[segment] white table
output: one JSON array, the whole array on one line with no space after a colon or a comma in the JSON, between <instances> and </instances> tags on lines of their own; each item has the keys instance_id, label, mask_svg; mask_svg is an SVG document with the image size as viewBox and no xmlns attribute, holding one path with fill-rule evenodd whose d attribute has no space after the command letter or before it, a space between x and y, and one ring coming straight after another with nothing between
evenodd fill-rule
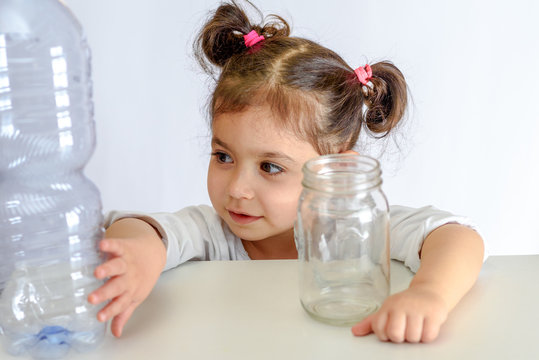
<instances>
[{"instance_id":1,"label":"white table","mask_svg":"<svg viewBox=\"0 0 539 360\"><path fill-rule=\"evenodd\" d=\"M453 311L436 341L428 344L396 344L379 342L373 334L362 338L352 336L349 328L326 325L311 319L302 308L298 300L297 281L297 260L276 261L200 262L187 263L162 275L153 292L135 313L125 329L121 339L115 339L109 332L105 341L99 349L85 354L70 353L70 359L251 359L457 359L539 359L539 255L533 256L496 256L488 259L475 286ZM392 293L404 289L413 275L399 263L392 262ZM17 359L3 353L0 358Z\"/></svg>"}]
</instances>

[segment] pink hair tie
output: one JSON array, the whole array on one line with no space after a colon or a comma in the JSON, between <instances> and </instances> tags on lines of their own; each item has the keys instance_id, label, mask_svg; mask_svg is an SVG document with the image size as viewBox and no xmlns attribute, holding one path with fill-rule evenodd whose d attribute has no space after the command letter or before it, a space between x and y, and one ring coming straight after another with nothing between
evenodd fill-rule
<instances>
[{"instance_id":1,"label":"pink hair tie","mask_svg":"<svg viewBox=\"0 0 539 360\"><path fill-rule=\"evenodd\" d=\"M364 85L368 86L371 78L372 78L372 72L371 67L367 64L363 67L359 67L356 69L354 71L360 83Z\"/></svg>"},{"instance_id":2,"label":"pink hair tie","mask_svg":"<svg viewBox=\"0 0 539 360\"><path fill-rule=\"evenodd\" d=\"M251 47L256 44L262 40L264 40L264 36L262 35L258 35L258 33L254 30L253 30L248 33L248 34L243 36L244 38L245 43L246 47Z\"/></svg>"}]
</instances>

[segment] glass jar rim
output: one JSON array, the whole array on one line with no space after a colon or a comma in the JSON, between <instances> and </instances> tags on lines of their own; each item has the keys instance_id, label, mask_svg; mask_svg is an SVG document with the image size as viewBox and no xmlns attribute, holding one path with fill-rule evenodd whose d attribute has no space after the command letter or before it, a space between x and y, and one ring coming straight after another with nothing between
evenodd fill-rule
<instances>
[{"instance_id":1,"label":"glass jar rim","mask_svg":"<svg viewBox=\"0 0 539 360\"><path fill-rule=\"evenodd\" d=\"M341 154L335 154L323 155L309 160L304 164L302 169L304 175L302 185L307 188L324 192L341 193L348 193L368 190L375 187L380 186L382 182L380 165L379 161L369 156L354 154Z\"/></svg>"}]
</instances>

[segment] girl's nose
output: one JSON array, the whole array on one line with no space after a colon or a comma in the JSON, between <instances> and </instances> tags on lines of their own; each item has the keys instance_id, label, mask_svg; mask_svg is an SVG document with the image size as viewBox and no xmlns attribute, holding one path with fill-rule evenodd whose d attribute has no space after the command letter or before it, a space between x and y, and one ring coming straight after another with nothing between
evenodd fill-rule
<instances>
[{"instance_id":1,"label":"girl's nose","mask_svg":"<svg viewBox=\"0 0 539 360\"><path fill-rule=\"evenodd\" d=\"M245 171L238 171L240 170L234 172L233 176L230 180L228 188L229 194L232 198L239 199L250 199L254 198L254 192L252 179L250 177Z\"/></svg>"}]
</instances>

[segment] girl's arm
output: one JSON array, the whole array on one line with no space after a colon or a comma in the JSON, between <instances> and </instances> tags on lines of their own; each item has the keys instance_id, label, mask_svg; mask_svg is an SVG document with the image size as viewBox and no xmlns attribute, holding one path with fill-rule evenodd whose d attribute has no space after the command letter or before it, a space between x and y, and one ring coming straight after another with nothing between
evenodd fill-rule
<instances>
[{"instance_id":1,"label":"girl's arm","mask_svg":"<svg viewBox=\"0 0 539 360\"><path fill-rule=\"evenodd\" d=\"M445 321L449 313L472 286L476 281L482 264L484 252L484 246L482 238L473 230L465 226L454 224L447 224L434 230L426 237L421 250L421 264L408 289L388 297L378 312L368 317L352 328L353 335L363 336L373 332L383 341L404 342L428 342L434 340L438 335L441 326Z\"/></svg>"},{"instance_id":2,"label":"girl's arm","mask_svg":"<svg viewBox=\"0 0 539 360\"><path fill-rule=\"evenodd\" d=\"M166 249L157 231L150 225L144 221L134 218L124 218L115 222L106 230L105 237L99 244L100 250L108 254L108 260L97 267L94 273L98 279L109 278L105 284L90 294L87 300L94 305L111 300L97 315L98 320L103 322L112 318L111 331L116 337L120 337L124 326L137 306L141 304L151 291L165 265L166 259Z\"/></svg>"}]
</instances>

